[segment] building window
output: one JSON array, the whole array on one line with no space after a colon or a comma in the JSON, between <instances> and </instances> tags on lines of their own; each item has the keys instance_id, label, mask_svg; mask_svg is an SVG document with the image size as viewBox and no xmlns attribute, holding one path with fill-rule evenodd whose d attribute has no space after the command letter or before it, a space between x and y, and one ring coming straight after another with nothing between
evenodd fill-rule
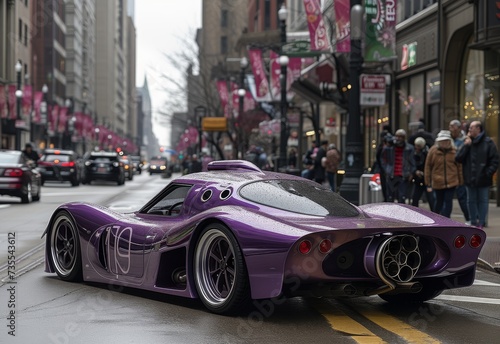
<instances>
[{"instance_id":1,"label":"building window","mask_svg":"<svg viewBox=\"0 0 500 344\"><path fill-rule=\"evenodd\" d=\"M227 54L228 50L228 41L227 36L222 36L220 40L220 53L223 54Z\"/></svg>"},{"instance_id":2,"label":"building window","mask_svg":"<svg viewBox=\"0 0 500 344\"><path fill-rule=\"evenodd\" d=\"M27 46L28 46L28 27L26 23L24 26L24 45Z\"/></svg>"},{"instance_id":3,"label":"building window","mask_svg":"<svg viewBox=\"0 0 500 344\"><path fill-rule=\"evenodd\" d=\"M20 42L22 42L22 41L23 33L22 35L23 29L22 31L23 27L23 23L21 19L19 19L18 36Z\"/></svg>"},{"instance_id":4,"label":"building window","mask_svg":"<svg viewBox=\"0 0 500 344\"><path fill-rule=\"evenodd\" d=\"M264 30L269 30L271 27L271 15L270 10L271 4L269 0L266 0L264 6ZM276 14L277 16L277 13Z\"/></svg>"},{"instance_id":5,"label":"building window","mask_svg":"<svg viewBox=\"0 0 500 344\"><path fill-rule=\"evenodd\" d=\"M222 10L221 13L221 27L223 28L227 28L228 26L228 11L226 10Z\"/></svg>"}]
</instances>

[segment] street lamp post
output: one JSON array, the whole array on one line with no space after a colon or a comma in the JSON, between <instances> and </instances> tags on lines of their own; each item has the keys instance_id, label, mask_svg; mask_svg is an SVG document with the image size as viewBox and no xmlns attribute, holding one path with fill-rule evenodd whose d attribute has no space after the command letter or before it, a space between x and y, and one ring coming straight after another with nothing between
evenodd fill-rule
<instances>
[{"instance_id":1,"label":"street lamp post","mask_svg":"<svg viewBox=\"0 0 500 344\"><path fill-rule=\"evenodd\" d=\"M69 98L65 100L65 105L67 109L67 118L71 118L67 121L64 134L65 138L65 139L62 146L67 146L65 147L61 147L64 148L73 149L72 144L72 136L74 128L74 121L76 121L75 115L74 117L73 114L73 101Z\"/></svg>"},{"instance_id":2,"label":"street lamp post","mask_svg":"<svg viewBox=\"0 0 500 344\"><path fill-rule=\"evenodd\" d=\"M347 131L346 154L346 172L340 190L341 195L346 199L356 205L359 205L359 196L360 178L363 172L363 147L361 125L360 90L360 84L359 79L363 61L361 43L363 31L362 28L364 10L360 0L351 0L351 45L349 75L349 82L351 86L348 103L349 111Z\"/></svg>"},{"instance_id":3,"label":"street lamp post","mask_svg":"<svg viewBox=\"0 0 500 344\"><path fill-rule=\"evenodd\" d=\"M95 141L96 143L94 149L96 151L100 150L99 149L99 134L100 130L97 126L94 130L95 134Z\"/></svg>"},{"instance_id":4,"label":"street lamp post","mask_svg":"<svg viewBox=\"0 0 500 344\"><path fill-rule=\"evenodd\" d=\"M280 106L280 147L278 168L286 168L287 152L286 153L287 146L287 86L287 73L288 57L283 54L283 47L287 40L286 33L286 21L288 13L284 2L278 12L278 16L281 24L281 54L279 61L281 67L280 80L281 93Z\"/></svg>"},{"instance_id":5,"label":"street lamp post","mask_svg":"<svg viewBox=\"0 0 500 344\"><path fill-rule=\"evenodd\" d=\"M248 61L246 57L242 57L240 61L240 76L238 93L239 101L239 109L238 111L239 121L242 121L242 118L244 110L244 98L246 94L245 85L245 71L248 66ZM235 158L239 157L241 138L237 136L236 147L236 151ZM237 128L237 133L239 133ZM236 125L235 128L236 130Z\"/></svg>"},{"instance_id":6,"label":"street lamp post","mask_svg":"<svg viewBox=\"0 0 500 344\"><path fill-rule=\"evenodd\" d=\"M203 106L200 105L195 108L195 115L198 121L198 154L201 158L202 148L202 129L203 131L202 125L202 121L205 116L206 116L206 111L207 109Z\"/></svg>"},{"instance_id":7,"label":"street lamp post","mask_svg":"<svg viewBox=\"0 0 500 344\"><path fill-rule=\"evenodd\" d=\"M22 69L22 64L18 60L15 66L15 68L17 75L17 89L15 93L16 97L16 120L15 127L16 129L15 146L16 151L21 149L21 130L20 126L21 114L21 101L23 93L21 89L22 85L22 79L21 75Z\"/></svg>"},{"instance_id":8,"label":"street lamp post","mask_svg":"<svg viewBox=\"0 0 500 344\"><path fill-rule=\"evenodd\" d=\"M47 123L48 103L47 101L48 87L45 83L42 87L42 95L43 93L42 101L40 105L41 115L41 124L43 127L43 139L45 147L45 149L48 145L48 132L47 127L48 127Z\"/></svg>"}]
</instances>

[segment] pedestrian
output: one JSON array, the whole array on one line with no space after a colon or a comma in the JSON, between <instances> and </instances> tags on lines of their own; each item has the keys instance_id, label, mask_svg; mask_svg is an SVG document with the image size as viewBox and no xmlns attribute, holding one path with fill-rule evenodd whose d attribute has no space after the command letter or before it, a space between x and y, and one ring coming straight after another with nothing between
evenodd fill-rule
<instances>
[{"instance_id":1,"label":"pedestrian","mask_svg":"<svg viewBox=\"0 0 500 344\"><path fill-rule=\"evenodd\" d=\"M416 170L414 156L414 146L406 142L406 131L403 129L398 129L395 134L395 139L393 145L388 145L383 148L381 159L383 168L386 175L388 193L387 202L393 202L396 200L400 203L405 203L408 189L410 183Z\"/></svg>"},{"instance_id":2,"label":"pedestrian","mask_svg":"<svg viewBox=\"0 0 500 344\"><path fill-rule=\"evenodd\" d=\"M464 131L462 129L462 123L457 119L450 121L449 125L449 129L457 151L458 151L463 144L466 136ZM470 225L470 219L468 207L467 196L467 192L465 184L463 184L456 187L456 196L460 207L465 219L465 223Z\"/></svg>"},{"instance_id":3,"label":"pedestrian","mask_svg":"<svg viewBox=\"0 0 500 344\"><path fill-rule=\"evenodd\" d=\"M194 173L201 172L203 167L201 162L196 154L193 154L191 157L191 161L189 162L188 169L189 170L188 173Z\"/></svg>"},{"instance_id":4,"label":"pedestrian","mask_svg":"<svg viewBox=\"0 0 500 344\"><path fill-rule=\"evenodd\" d=\"M326 178L326 174L325 167L323 162L323 158L326 157L327 148L328 146L328 142L327 140L323 140L317 150L316 155L314 159L314 179L317 183L322 184L325 182Z\"/></svg>"},{"instance_id":5,"label":"pedestrian","mask_svg":"<svg viewBox=\"0 0 500 344\"><path fill-rule=\"evenodd\" d=\"M434 136L429 132L425 130L425 124L422 119L420 119L418 124L418 128L416 132L409 137L408 142L409 143L413 145L414 145L415 140L417 137L421 137L425 139L426 143L426 144L429 148L433 146L434 144Z\"/></svg>"},{"instance_id":6,"label":"pedestrian","mask_svg":"<svg viewBox=\"0 0 500 344\"><path fill-rule=\"evenodd\" d=\"M412 201L412 205L417 207L419 206L419 202L423 194L425 193L431 212L434 207L434 196L433 192L427 192L424 175L426 158L427 158L429 148L427 147L425 139L421 137L415 139L414 149L415 148L414 158L415 160L416 170L413 177L413 190L411 196Z\"/></svg>"},{"instance_id":7,"label":"pedestrian","mask_svg":"<svg viewBox=\"0 0 500 344\"><path fill-rule=\"evenodd\" d=\"M306 153L303 158L303 169L301 172L301 176L308 179L312 180L314 177L313 172L314 174L314 165L315 149L317 153L317 147L314 147L314 144Z\"/></svg>"},{"instance_id":8,"label":"pedestrian","mask_svg":"<svg viewBox=\"0 0 500 344\"><path fill-rule=\"evenodd\" d=\"M297 151L295 148L291 148L288 155L288 162L287 164L289 168L293 168L293 169L297 167Z\"/></svg>"},{"instance_id":9,"label":"pedestrian","mask_svg":"<svg viewBox=\"0 0 500 344\"><path fill-rule=\"evenodd\" d=\"M27 143L25 144L25 148L22 152L28 160L30 160L34 161L35 164L37 164L40 158L40 157L36 151L32 149L34 148L33 147L31 143Z\"/></svg>"},{"instance_id":10,"label":"pedestrian","mask_svg":"<svg viewBox=\"0 0 500 344\"><path fill-rule=\"evenodd\" d=\"M487 226L488 211L489 203L489 192L490 188L493 184L493 176L498 168L499 160L499 156L497 148L494 142L485 132L481 121L474 121L470 123L467 136L462 146L457 153L456 157L456 161L462 164L464 180L466 186L468 199L468 207L471 224L482 228Z\"/></svg>"},{"instance_id":11,"label":"pedestrian","mask_svg":"<svg viewBox=\"0 0 500 344\"><path fill-rule=\"evenodd\" d=\"M449 218L451 214L453 206L453 197L457 186L463 183L462 172L462 167L459 163L455 161L456 151L450 131L446 130L441 130L438 134L435 145L431 147L428 153L425 165L424 177L428 192L434 191L435 195L434 212Z\"/></svg>"},{"instance_id":12,"label":"pedestrian","mask_svg":"<svg viewBox=\"0 0 500 344\"><path fill-rule=\"evenodd\" d=\"M324 159L325 163L324 165L325 167L326 177L330 186L330 188L334 193L336 190L336 186L337 180L336 176L341 159L341 155L335 144L331 143L333 144L328 145L326 156Z\"/></svg>"},{"instance_id":13,"label":"pedestrian","mask_svg":"<svg viewBox=\"0 0 500 344\"><path fill-rule=\"evenodd\" d=\"M387 185L385 172L382 166L382 157L381 159L383 149L385 146L393 144L393 137L391 133L384 129L380 134L379 141L376 152L376 159L372 167L372 173L380 175L380 180L382 191L383 197L383 201L386 202L387 200Z\"/></svg>"}]
</instances>

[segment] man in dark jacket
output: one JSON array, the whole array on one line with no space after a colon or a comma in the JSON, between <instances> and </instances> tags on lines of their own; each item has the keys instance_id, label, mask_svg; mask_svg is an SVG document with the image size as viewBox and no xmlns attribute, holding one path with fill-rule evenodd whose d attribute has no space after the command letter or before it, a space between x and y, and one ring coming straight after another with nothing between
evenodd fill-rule
<instances>
[{"instance_id":1,"label":"man in dark jacket","mask_svg":"<svg viewBox=\"0 0 500 344\"><path fill-rule=\"evenodd\" d=\"M494 142L485 133L481 121L474 121L469 125L468 135L464 140L463 144L456 156L456 161L462 164L464 181L467 189L469 214L472 225L476 225L482 228L487 224L489 197L489 190L492 185L492 178L498 167L499 163L499 156L497 148Z\"/></svg>"},{"instance_id":2,"label":"man in dark jacket","mask_svg":"<svg viewBox=\"0 0 500 344\"><path fill-rule=\"evenodd\" d=\"M398 129L395 134L395 139L393 145L388 145L383 148L381 156L381 164L386 176L388 193L387 194L387 202L394 202L395 199L400 203L406 203L407 191L416 169L414 157L414 146L406 142L406 131L402 129Z\"/></svg>"}]
</instances>

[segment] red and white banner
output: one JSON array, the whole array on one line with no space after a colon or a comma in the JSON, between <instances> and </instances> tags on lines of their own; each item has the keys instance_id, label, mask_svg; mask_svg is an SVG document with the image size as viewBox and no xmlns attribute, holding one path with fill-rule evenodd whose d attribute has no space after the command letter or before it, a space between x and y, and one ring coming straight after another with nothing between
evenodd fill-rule
<instances>
[{"instance_id":1,"label":"red and white banner","mask_svg":"<svg viewBox=\"0 0 500 344\"><path fill-rule=\"evenodd\" d=\"M34 95L34 122L36 123L40 123L41 121L41 103L43 99L43 92L39 91L36 91Z\"/></svg>"},{"instance_id":2,"label":"red and white banner","mask_svg":"<svg viewBox=\"0 0 500 344\"><path fill-rule=\"evenodd\" d=\"M343 53L350 52L350 0L335 0L334 5L335 16L336 34L336 52Z\"/></svg>"},{"instance_id":3,"label":"red and white banner","mask_svg":"<svg viewBox=\"0 0 500 344\"><path fill-rule=\"evenodd\" d=\"M272 98L275 99L280 99L280 95L281 87L280 81L281 67L279 63L279 56L276 52L272 51L270 53L270 82Z\"/></svg>"},{"instance_id":4,"label":"red and white banner","mask_svg":"<svg viewBox=\"0 0 500 344\"><path fill-rule=\"evenodd\" d=\"M32 87L31 85L24 85L23 88L22 109L22 111L23 115L29 118L31 112L33 100Z\"/></svg>"},{"instance_id":5,"label":"red and white banner","mask_svg":"<svg viewBox=\"0 0 500 344\"><path fill-rule=\"evenodd\" d=\"M66 107L61 107L59 113L59 117L57 127L57 132L62 133L64 132L66 128L67 118L68 108Z\"/></svg>"},{"instance_id":6,"label":"red and white banner","mask_svg":"<svg viewBox=\"0 0 500 344\"><path fill-rule=\"evenodd\" d=\"M254 48L249 50L249 57L250 63L254 77L255 82L256 92L255 97L257 102L266 102L271 101L271 96L269 84L264 68L263 63L262 54L262 50Z\"/></svg>"},{"instance_id":7,"label":"red and white banner","mask_svg":"<svg viewBox=\"0 0 500 344\"><path fill-rule=\"evenodd\" d=\"M224 117L229 118L231 116L229 100L229 93L227 88L227 84L226 80L218 80L216 85L220 100L223 113L224 113Z\"/></svg>"},{"instance_id":8,"label":"red and white banner","mask_svg":"<svg viewBox=\"0 0 500 344\"><path fill-rule=\"evenodd\" d=\"M14 121L17 117L17 108L16 97L15 93L17 88L16 85L9 85L8 88L8 101L9 115L9 119L14 119Z\"/></svg>"},{"instance_id":9,"label":"red and white banner","mask_svg":"<svg viewBox=\"0 0 500 344\"><path fill-rule=\"evenodd\" d=\"M5 85L0 85L0 118L3 118L1 119L7 118L8 111L7 110L7 104L6 89Z\"/></svg>"},{"instance_id":10,"label":"red and white banner","mask_svg":"<svg viewBox=\"0 0 500 344\"><path fill-rule=\"evenodd\" d=\"M322 17L320 0L304 0L304 5L306 13L309 31L310 35L311 47L311 51L324 51L329 50L330 46L329 42L326 28Z\"/></svg>"},{"instance_id":11,"label":"red and white banner","mask_svg":"<svg viewBox=\"0 0 500 344\"><path fill-rule=\"evenodd\" d=\"M281 95L281 85L280 81L281 67L279 63L279 55L271 50L270 55L270 66L271 76L270 80L272 96L274 100L280 99ZM287 78L286 82L287 92L287 99L290 100L293 98L294 94L291 90L292 82L301 77L300 76L302 65L302 59L297 57L293 58L289 58L289 62L287 66Z\"/></svg>"},{"instance_id":12,"label":"red and white banner","mask_svg":"<svg viewBox=\"0 0 500 344\"><path fill-rule=\"evenodd\" d=\"M48 120L49 120L48 130L53 134L55 131L58 120L59 111L59 107L56 103L56 105L52 106Z\"/></svg>"}]
</instances>

